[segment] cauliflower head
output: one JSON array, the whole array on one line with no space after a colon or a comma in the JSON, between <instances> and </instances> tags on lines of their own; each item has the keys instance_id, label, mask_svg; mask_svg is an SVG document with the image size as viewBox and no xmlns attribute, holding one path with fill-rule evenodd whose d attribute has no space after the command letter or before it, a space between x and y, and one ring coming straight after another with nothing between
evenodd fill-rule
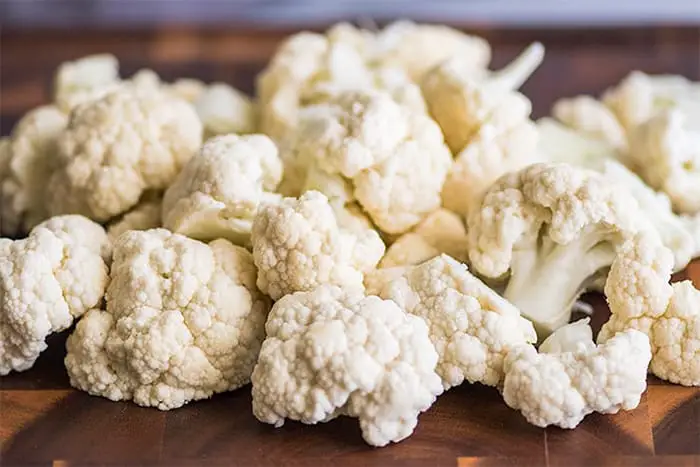
<instances>
[{"instance_id":1,"label":"cauliflower head","mask_svg":"<svg viewBox=\"0 0 700 467\"><path fill-rule=\"evenodd\" d=\"M368 293L392 300L407 312L423 319L428 324L430 338L439 355L437 370L446 389L459 385L465 380L471 383L480 383L491 386L499 386L503 380L503 362L510 349L535 342L537 337L531 322L521 316L519 310L470 273L465 265L444 254L419 265L405 268L400 272L390 270L378 270L368 281Z\"/></svg>"},{"instance_id":2,"label":"cauliflower head","mask_svg":"<svg viewBox=\"0 0 700 467\"><path fill-rule=\"evenodd\" d=\"M280 201L281 197L273 192L281 180L283 168L276 146L267 136L261 135L240 136L231 134L213 138L207 141L200 150L185 166L165 193L162 210L164 226L173 231L197 239L205 241L225 237L237 245L249 245L253 220L261 204Z\"/></svg>"},{"instance_id":3,"label":"cauliflower head","mask_svg":"<svg viewBox=\"0 0 700 467\"><path fill-rule=\"evenodd\" d=\"M45 340L51 334L69 328L74 320L102 301L108 282L108 267L102 255L108 255L109 247L106 235L102 227L81 216L62 216L53 218L34 227L27 238L13 241L5 238L0 239L0 340L0 375L5 375L12 371L23 371L31 368L40 354L47 346Z\"/></svg>"},{"instance_id":4,"label":"cauliflower head","mask_svg":"<svg viewBox=\"0 0 700 467\"><path fill-rule=\"evenodd\" d=\"M46 185L51 175L53 163L57 157L59 137L68 124L68 117L55 106L49 105L36 108L24 115L13 130L11 136L3 142L0 169L0 234L13 237L27 232L40 222L49 217L46 209L45 198Z\"/></svg>"},{"instance_id":5,"label":"cauliflower head","mask_svg":"<svg viewBox=\"0 0 700 467\"><path fill-rule=\"evenodd\" d=\"M580 329L571 334L576 340L563 342L563 347L550 352L537 352L533 346L518 347L509 352L504 364L505 376L502 392L505 402L512 408L520 411L529 422L539 427L556 426L568 429L576 427L586 415L594 412L609 414L636 408L646 387L646 376L651 354L649 340L644 333L634 330L620 332L603 344L596 346L589 337L584 338ZM582 326L576 323L557 330L551 337L561 332L569 333L569 326Z\"/></svg>"},{"instance_id":6,"label":"cauliflower head","mask_svg":"<svg viewBox=\"0 0 700 467\"><path fill-rule=\"evenodd\" d=\"M163 229L131 231L120 236L115 243L110 285L106 297L106 309L92 309L84 316L68 339L65 363L72 385L78 389L113 400L132 400L139 405L156 407L162 410L177 408L193 400L209 398L216 393L235 389L248 383L264 336L264 324L271 302L255 288L256 272L250 253L222 239L206 244Z\"/></svg>"},{"instance_id":7,"label":"cauliflower head","mask_svg":"<svg viewBox=\"0 0 700 467\"><path fill-rule=\"evenodd\" d=\"M429 408L442 391L439 377L435 372L438 356L428 336L428 328L420 318L404 313L394 302L325 284L309 292L299 292L283 297L272 308L265 327L267 335L252 375L253 412L258 420L280 427L288 419L310 424L325 422L340 415L358 418L364 441L373 446L384 446L391 442L398 442L410 436L417 424L419 414Z\"/></svg>"},{"instance_id":8,"label":"cauliflower head","mask_svg":"<svg viewBox=\"0 0 700 467\"><path fill-rule=\"evenodd\" d=\"M119 62L112 54L98 54L86 56L76 60L62 63L55 74L53 86L54 101L61 110L67 113L77 106L100 97L108 92L117 88L121 83L119 75Z\"/></svg>"},{"instance_id":9,"label":"cauliflower head","mask_svg":"<svg viewBox=\"0 0 700 467\"><path fill-rule=\"evenodd\" d=\"M191 105L157 90L146 91L135 87L124 87L79 107L71 115L70 122L58 140L59 150L55 169L48 183L46 203L51 214L75 213L84 215L98 221L105 221L127 211L136 205L144 191L164 189L173 182L177 174L199 147L202 140L202 125Z\"/></svg>"},{"instance_id":10,"label":"cauliflower head","mask_svg":"<svg viewBox=\"0 0 700 467\"><path fill-rule=\"evenodd\" d=\"M384 253L385 247L377 232L370 228L342 228L333 209L324 195L315 191L308 191L299 198L284 198L280 203L263 205L254 219L251 238L255 263L258 269L257 286L275 301L285 295L299 291L310 291L322 284L330 284L350 288L362 288L364 273L374 269Z\"/></svg>"}]
</instances>

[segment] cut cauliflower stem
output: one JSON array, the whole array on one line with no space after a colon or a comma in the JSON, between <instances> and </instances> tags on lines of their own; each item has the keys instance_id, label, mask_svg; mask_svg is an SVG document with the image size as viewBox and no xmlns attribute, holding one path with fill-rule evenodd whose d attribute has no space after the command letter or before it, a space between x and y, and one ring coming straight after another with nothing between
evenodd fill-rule
<instances>
[{"instance_id":1,"label":"cut cauliflower stem","mask_svg":"<svg viewBox=\"0 0 700 467\"><path fill-rule=\"evenodd\" d=\"M282 426L286 419L297 420L307 424L326 422L340 415L358 418L364 440L370 445L384 446L391 442L398 442L410 436L417 424L418 415L429 408L442 391L439 377L434 370L439 357L429 339L427 326L421 319L404 313L394 302L324 284L311 292L299 292L284 297L274 305L266 324L267 335L252 376L253 414L262 422Z\"/></svg>"},{"instance_id":2,"label":"cut cauliflower stem","mask_svg":"<svg viewBox=\"0 0 700 467\"><path fill-rule=\"evenodd\" d=\"M549 118L543 118L536 123L540 134L539 151L543 159L552 162L564 162L598 171L611 182L623 187L632 195L641 209L660 235L664 244L673 251L675 260L674 270L678 271L686 267L690 260L700 253L700 237L694 231L693 220L676 215L673 211L669 198L663 193L656 192L647 185L635 174L620 162L620 152L607 142L568 128Z\"/></svg>"},{"instance_id":3,"label":"cut cauliflower stem","mask_svg":"<svg viewBox=\"0 0 700 467\"><path fill-rule=\"evenodd\" d=\"M525 169L504 176L489 189L478 208L469 216L468 231L470 245L469 256L474 270L490 278L500 278L510 272L503 296L521 310L524 316L533 321L541 338L567 323L571 315L571 307L593 278L606 271L615 258L617 246L630 236L643 229L653 230L629 194L594 172L563 164L535 164Z\"/></svg>"},{"instance_id":4,"label":"cut cauliflower stem","mask_svg":"<svg viewBox=\"0 0 700 467\"><path fill-rule=\"evenodd\" d=\"M256 273L250 253L220 238L207 245L161 228L147 231L130 231L119 237L115 244L110 286L107 291L106 310L92 309L85 315L67 341L66 367L72 385L81 390L113 400L132 400L139 405L156 407L162 410L177 408L193 400L208 398L217 393L235 389L248 383L264 336L264 325L270 302L255 287Z\"/></svg>"},{"instance_id":5,"label":"cut cauliflower stem","mask_svg":"<svg viewBox=\"0 0 700 467\"><path fill-rule=\"evenodd\" d=\"M255 132L256 126L255 108L251 99L239 91L224 83L213 83L206 88L193 102L196 111L203 124L205 132L205 139L218 135L233 133L240 134L249 134Z\"/></svg>"},{"instance_id":6,"label":"cut cauliflower stem","mask_svg":"<svg viewBox=\"0 0 700 467\"><path fill-rule=\"evenodd\" d=\"M504 362L505 376L502 392L505 401L512 408L520 411L530 423L540 427L553 425L569 429L576 427L586 415L595 412L606 414L616 413L621 410L631 410L637 407L646 388L646 376L651 354L649 340L645 334L635 330L630 330L619 333L603 344L596 347L591 338L591 332L587 323L578 322L559 329L548 339L556 340L558 344L545 347L546 340L538 353L533 346L524 346L511 350Z\"/></svg>"},{"instance_id":7,"label":"cut cauliflower stem","mask_svg":"<svg viewBox=\"0 0 700 467\"><path fill-rule=\"evenodd\" d=\"M454 213L445 209L439 209L429 215L411 231L401 236L391 244L379 264L379 268L386 268L415 265L445 253L454 258L463 261L467 259L468 253L468 238L464 223L460 217Z\"/></svg>"},{"instance_id":8,"label":"cut cauliflower stem","mask_svg":"<svg viewBox=\"0 0 700 467\"><path fill-rule=\"evenodd\" d=\"M385 247L376 231L357 227L346 229L340 226L333 210L326 197L319 192L310 191L298 198L285 198L280 203L263 205L254 220L252 231L253 256L258 270L258 288L275 300L296 291L310 291L322 284L338 285L344 288L362 288L364 273L374 269L384 253Z\"/></svg>"},{"instance_id":9,"label":"cut cauliflower stem","mask_svg":"<svg viewBox=\"0 0 700 467\"><path fill-rule=\"evenodd\" d=\"M521 86L540 64L544 55L544 48L540 43L534 43L509 65L498 72L475 72L469 63L457 57L446 61L431 70L421 82L421 87L430 113L442 129L447 143L454 154L461 151L469 142L483 124L488 121L498 128L498 121L511 118L512 107L518 109L525 107L529 115L531 104L527 98L514 90Z\"/></svg>"},{"instance_id":10,"label":"cut cauliflower stem","mask_svg":"<svg viewBox=\"0 0 700 467\"><path fill-rule=\"evenodd\" d=\"M386 93L379 91L343 92L322 106L307 109L301 121L295 151L298 157L309 165L311 174L315 170L337 177L342 177L350 181L352 195L381 231L391 234L399 234L409 230L440 205L440 191L452 159L438 127L427 115L400 106ZM325 192L324 183L317 183L314 187ZM333 183L334 191L339 183Z\"/></svg>"},{"instance_id":11,"label":"cut cauliflower stem","mask_svg":"<svg viewBox=\"0 0 700 467\"><path fill-rule=\"evenodd\" d=\"M50 105L36 108L25 115L14 128L11 135L3 144L0 165L0 234L14 237L27 232L37 224L48 217L45 202L45 193L46 185L51 174L51 166L57 156L58 149L57 142L59 136L64 130L68 122L68 117L55 106Z\"/></svg>"},{"instance_id":12,"label":"cut cauliflower stem","mask_svg":"<svg viewBox=\"0 0 700 467\"><path fill-rule=\"evenodd\" d=\"M252 135L246 136L226 135L209 139L201 149L187 164L166 192L163 202L163 216L164 226L173 231L204 241L225 237L234 243L244 246L250 244L250 234L255 214L262 203L276 203L281 199L280 195L273 193L282 178L282 164L274 143L265 135Z\"/></svg>"},{"instance_id":13,"label":"cut cauliflower stem","mask_svg":"<svg viewBox=\"0 0 700 467\"><path fill-rule=\"evenodd\" d=\"M80 104L96 99L115 89L120 85L119 70L119 63L114 55L104 54L86 56L74 61L64 62L58 69L54 78L54 100L57 106L64 112L68 112Z\"/></svg>"},{"instance_id":14,"label":"cut cauliflower stem","mask_svg":"<svg viewBox=\"0 0 700 467\"><path fill-rule=\"evenodd\" d=\"M12 371L23 371L29 369L47 346L45 340L51 334L71 327L73 320L101 302L108 282L108 268L103 257L109 256L109 245L103 228L82 216L64 216L53 218L35 227L25 239L13 241L5 238L0 239L0 340L0 375L5 375Z\"/></svg>"},{"instance_id":15,"label":"cut cauliflower stem","mask_svg":"<svg viewBox=\"0 0 700 467\"><path fill-rule=\"evenodd\" d=\"M161 218L162 204L162 200L158 197L147 197L118 219L110 223L107 228L107 232L109 236L113 241L124 232L132 230L148 230L160 227L162 226Z\"/></svg>"},{"instance_id":16,"label":"cut cauliflower stem","mask_svg":"<svg viewBox=\"0 0 700 467\"><path fill-rule=\"evenodd\" d=\"M633 130L630 137L630 156L635 169L650 186L667 194L671 200L676 211L688 214L700 213L700 127L695 120L700 116L700 110L697 110L695 115L685 113L677 109L659 113ZM700 109L700 99L698 99L698 109Z\"/></svg>"},{"instance_id":17,"label":"cut cauliflower stem","mask_svg":"<svg viewBox=\"0 0 700 467\"><path fill-rule=\"evenodd\" d=\"M408 313L421 317L428 325L430 338L439 355L439 362L436 370L442 379L445 390L460 384L465 380L497 387L503 380L503 361L510 349L535 342L537 338L533 325L520 315L519 311L469 272L466 266L444 254L417 266L376 271L367 281L368 293L392 300Z\"/></svg>"},{"instance_id":18,"label":"cut cauliflower stem","mask_svg":"<svg viewBox=\"0 0 700 467\"><path fill-rule=\"evenodd\" d=\"M125 212L137 204L144 191L164 189L171 184L180 170L199 147L202 140L202 125L192 107L184 101L155 90L144 91L137 88L123 87L99 99L78 107L72 114L68 126L59 139L59 151L55 169L48 184L47 203L50 214L78 213L99 221L104 221Z\"/></svg>"}]
</instances>

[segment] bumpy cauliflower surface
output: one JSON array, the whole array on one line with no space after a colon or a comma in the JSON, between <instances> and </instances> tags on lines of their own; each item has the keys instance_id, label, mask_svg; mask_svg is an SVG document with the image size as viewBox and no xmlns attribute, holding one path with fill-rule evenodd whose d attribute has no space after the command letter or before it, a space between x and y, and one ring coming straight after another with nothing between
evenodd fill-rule
<instances>
[{"instance_id":1,"label":"bumpy cauliflower surface","mask_svg":"<svg viewBox=\"0 0 700 467\"><path fill-rule=\"evenodd\" d=\"M226 238L239 245L248 246L254 217L262 203L277 202L282 198L274 192L282 177L282 164L274 143L265 135L250 135L246 136L226 135L209 139L199 151L186 165L166 192L163 201L163 221L165 227L175 232L204 241L220 238Z\"/></svg>"},{"instance_id":2,"label":"bumpy cauliflower surface","mask_svg":"<svg viewBox=\"0 0 700 467\"><path fill-rule=\"evenodd\" d=\"M619 150L624 150L627 146L627 140L625 130L617 119L614 113L602 103L592 97L583 95L570 98L558 99L552 107L552 115L558 120L571 129L578 131L590 137L607 143Z\"/></svg>"},{"instance_id":3,"label":"bumpy cauliflower surface","mask_svg":"<svg viewBox=\"0 0 700 467\"><path fill-rule=\"evenodd\" d=\"M31 368L35 361L46 347L45 339L52 333L61 331L70 327L74 320L101 302L108 282L108 268L102 255L109 257L109 247L106 234L100 226L81 216L64 216L53 218L35 227L25 239L13 241L5 238L0 239L0 340L0 375L5 375L12 371L23 371Z\"/></svg>"},{"instance_id":4,"label":"bumpy cauliflower surface","mask_svg":"<svg viewBox=\"0 0 700 467\"><path fill-rule=\"evenodd\" d=\"M539 353L531 346L524 346L512 350L504 361L505 377L502 393L506 402L510 407L520 411L530 423L542 427L553 425L570 429L576 427L586 415L595 412L608 414L636 408L646 387L647 368L651 357L649 340L645 334L635 330L629 330L617 334L605 343L596 347L592 340L583 339L563 346L568 348L553 352ZM568 332L567 326L556 332Z\"/></svg>"},{"instance_id":5,"label":"bumpy cauliflower surface","mask_svg":"<svg viewBox=\"0 0 700 467\"><path fill-rule=\"evenodd\" d=\"M411 435L417 423L418 415L429 408L442 391L439 377L434 370L439 357L429 339L427 326L420 318L404 313L394 302L324 284L310 292L298 292L284 297L275 303L265 326L267 335L252 376L253 413L260 421L280 427L288 419L310 424L325 422L340 415L358 418L364 440L375 447L401 441Z\"/></svg>"},{"instance_id":6,"label":"bumpy cauliflower surface","mask_svg":"<svg viewBox=\"0 0 700 467\"><path fill-rule=\"evenodd\" d=\"M97 54L83 57L79 59L62 63L54 76L54 102L62 111L67 112L81 104L100 97L110 91L115 89L120 85L119 64L115 56L108 54Z\"/></svg>"},{"instance_id":7,"label":"bumpy cauliflower surface","mask_svg":"<svg viewBox=\"0 0 700 467\"><path fill-rule=\"evenodd\" d=\"M115 243L110 285L106 297L106 310L92 309L85 315L67 341L66 367L73 387L113 400L132 400L139 405L156 407L162 410L177 408L193 400L209 398L212 394L235 389L248 383L264 336L264 322L271 303L255 287L256 273L250 253L224 240L216 240L208 245L162 229L126 232Z\"/></svg>"},{"instance_id":8,"label":"bumpy cauliflower surface","mask_svg":"<svg viewBox=\"0 0 700 467\"><path fill-rule=\"evenodd\" d=\"M158 196L150 194L145 197L133 208L125 213L124 215L110 223L107 227L107 233L113 241L124 232L131 230L148 230L160 227L162 226L161 214L162 208L162 199Z\"/></svg>"},{"instance_id":9,"label":"bumpy cauliflower surface","mask_svg":"<svg viewBox=\"0 0 700 467\"><path fill-rule=\"evenodd\" d=\"M202 140L202 124L190 104L154 89L146 91L137 87L122 87L101 98L78 107L72 114L68 126L59 139L59 152L56 161L57 168L52 174L48 184L47 204L50 214L78 213L99 221L105 221L126 211L136 205L144 191L164 189L173 181L180 170L198 148Z\"/></svg>"},{"instance_id":10,"label":"bumpy cauliflower surface","mask_svg":"<svg viewBox=\"0 0 700 467\"><path fill-rule=\"evenodd\" d=\"M503 359L512 348L535 342L537 338L533 325L519 314L518 310L468 271L466 266L445 255L441 255L420 265L406 268L399 272L389 270L378 270L368 280L368 293L392 300L408 313L421 317L428 325L430 338L439 355L437 370L446 389L459 385L465 380L471 383L477 382L496 387L503 381Z\"/></svg>"},{"instance_id":11,"label":"bumpy cauliflower surface","mask_svg":"<svg viewBox=\"0 0 700 467\"><path fill-rule=\"evenodd\" d=\"M10 137L6 139L2 145L0 160L0 234L7 236L15 236L26 233L37 224L48 217L45 202L45 189L52 170L52 164L58 153L57 141L68 122L68 117L52 104L37 108L27 113L14 128Z\"/></svg>"},{"instance_id":12,"label":"bumpy cauliflower surface","mask_svg":"<svg viewBox=\"0 0 700 467\"><path fill-rule=\"evenodd\" d=\"M377 232L369 228L342 228L327 198L319 192L310 191L298 198L284 198L280 203L264 205L258 212L253 224L252 233L253 256L258 270L258 288L276 300L285 295L299 291L310 291L322 284L331 284L349 288L362 288L363 274L375 268L384 253L385 247Z\"/></svg>"}]
</instances>

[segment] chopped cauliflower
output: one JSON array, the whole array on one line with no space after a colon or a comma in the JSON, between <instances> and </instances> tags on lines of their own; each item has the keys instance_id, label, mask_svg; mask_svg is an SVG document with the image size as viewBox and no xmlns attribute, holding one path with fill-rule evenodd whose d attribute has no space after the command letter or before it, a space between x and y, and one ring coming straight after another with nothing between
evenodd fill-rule
<instances>
[{"instance_id":1,"label":"chopped cauliflower","mask_svg":"<svg viewBox=\"0 0 700 467\"><path fill-rule=\"evenodd\" d=\"M575 352L578 348L583 347L592 349L596 348L593 339L593 333L590 324L590 318L584 318L561 327L556 330L539 345L538 352L550 354L556 353Z\"/></svg>"},{"instance_id":2,"label":"chopped cauliflower","mask_svg":"<svg viewBox=\"0 0 700 467\"><path fill-rule=\"evenodd\" d=\"M420 265L404 268L400 275L391 270L377 270L379 276L368 279L368 293L392 300L408 313L421 317L428 325L430 338L439 355L437 370L446 389L459 385L464 381L496 386L503 381L503 361L510 349L535 342L537 338L533 325L520 315L520 311L469 272L466 266L445 255L441 255Z\"/></svg>"},{"instance_id":3,"label":"chopped cauliflower","mask_svg":"<svg viewBox=\"0 0 700 467\"><path fill-rule=\"evenodd\" d=\"M571 98L558 99L552 107L552 115L558 120L568 127L590 137L604 142L619 150L624 151L627 146L627 140L625 130L611 110L599 101L589 96L578 96Z\"/></svg>"},{"instance_id":4,"label":"chopped cauliflower","mask_svg":"<svg viewBox=\"0 0 700 467\"><path fill-rule=\"evenodd\" d=\"M429 215L410 232L404 234L394 241L388 249L379 264L379 268L416 265L444 253L460 261L465 261L468 256L468 239L466 229L463 220L456 214L445 209L438 209Z\"/></svg>"},{"instance_id":5,"label":"chopped cauliflower","mask_svg":"<svg viewBox=\"0 0 700 467\"><path fill-rule=\"evenodd\" d=\"M194 99L193 103L198 115L202 122L205 132L205 139L215 136L232 133L241 134L247 134L254 133L256 129L256 121L255 108L251 99L239 91L224 83L212 83Z\"/></svg>"},{"instance_id":6,"label":"chopped cauliflower","mask_svg":"<svg viewBox=\"0 0 700 467\"><path fill-rule=\"evenodd\" d=\"M85 315L67 341L66 367L72 385L81 390L113 400L132 400L137 404L167 410L179 407L193 400L209 398L214 394L235 389L248 383L264 336L264 323L271 303L255 287L256 273L250 253L224 240L216 240L208 245L161 228L147 231L131 231L119 237L115 244L110 286L107 291L106 310L92 309Z\"/></svg>"},{"instance_id":7,"label":"chopped cauliflower","mask_svg":"<svg viewBox=\"0 0 700 467\"><path fill-rule=\"evenodd\" d=\"M440 379L434 370L439 357L429 339L427 326L420 318L404 313L394 302L325 284L310 292L299 292L283 297L272 308L265 327L267 335L252 376L252 410L258 420L281 427L287 418L309 424L323 423L341 415L358 418L363 437L369 445L384 446L391 442L398 442L410 436L417 424L419 414L431 406L442 391Z\"/></svg>"},{"instance_id":8,"label":"chopped cauliflower","mask_svg":"<svg viewBox=\"0 0 700 467\"><path fill-rule=\"evenodd\" d=\"M62 63L55 74L54 81L54 102L63 112L68 112L79 105L97 98L114 89L120 85L119 70L119 63L114 55L106 54L97 54L83 57L74 61Z\"/></svg>"},{"instance_id":9,"label":"chopped cauliflower","mask_svg":"<svg viewBox=\"0 0 700 467\"><path fill-rule=\"evenodd\" d=\"M275 300L296 291L309 291L323 284L337 285L346 288L362 288L364 273L374 269L384 253L385 247L377 232L372 229L344 228L340 225L333 209L324 195L315 191L308 191L298 199L285 197L280 203L263 205L255 218L252 229L253 256L258 270L258 288Z\"/></svg>"},{"instance_id":10,"label":"chopped cauliflower","mask_svg":"<svg viewBox=\"0 0 700 467\"><path fill-rule=\"evenodd\" d=\"M171 84L169 86L169 91L178 97L190 103L194 104L197 99L205 93L207 89L207 85L203 82L199 80L190 78L181 78L176 80Z\"/></svg>"},{"instance_id":11,"label":"chopped cauliflower","mask_svg":"<svg viewBox=\"0 0 700 467\"><path fill-rule=\"evenodd\" d=\"M10 137L3 143L2 167L0 171L0 234L13 237L27 232L40 222L49 217L46 209L45 196L46 185L51 175L52 165L58 156L58 139L68 123L68 117L55 106L50 105L36 108L26 114L15 126Z\"/></svg>"},{"instance_id":12,"label":"chopped cauliflower","mask_svg":"<svg viewBox=\"0 0 700 467\"><path fill-rule=\"evenodd\" d=\"M118 219L110 222L107 228L107 233L113 241L122 234L127 231L134 230L148 230L161 227L162 223L161 219L162 201L159 197L147 196L134 207Z\"/></svg>"},{"instance_id":13,"label":"chopped cauliflower","mask_svg":"<svg viewBox=\"0 0 700 467\"><path fill-rule=\"evenodd\" d=\"M651 354L648 337L637 330L629 330L617 334L606 342L596 347L590 339L581 339L580 331L571 335L581 340L563 344L563 348L538 353L533 346L524 346L511 350L504 362L505 376L502 392L505 402L512 408L520 411L529 422L542 428L553 425L569 429L576 427L586 415L594 412L609 414L636 408L646 387L646 376ZM556 332L569 332L566 326Z\"/></svg>"},{"instance_id":14,"label":"chopped cauliflower","mask_svg":"<svg viewBox=\"0 0 700 467\"><path fill-rule=\"evenodd\" d=\"M74 320L102 301L109 278L107 265L102 255L108 255L109 249L105 232L100 226L81 216L65 216L52 218L34 228L27 238L14 241L0 237L0 343L0 375L5 375L12 371L23 371L32 367L35 361L47 346L45 340L51 334L69 328Z\"/></svg>"},{"instance_id":15,"label":"chopped cauliflower","mask_svg":"<svg viewBox=\"0 0 700 467\"><path fill-rule=\"evenodd\" d=\"M202 126L193 108L186 102L155 90L148 91L125 87L77 108L72 114L67 128L58 139L59 150L55 169L48 183L47 206L50 214L79 213L98 221L105 221L125 212L137 204L144 191L164 189L173 182L177 174L202 143Z\"/></svg>"},{"instance_id":16,"label":"chopped cauliflower","mask_svg":"<svg viewBox=\"0 0 700 467\"><path fill-rule=\"evenodd\" d=\"M248 245L254 217L262 203L276 203L282 198L274 192L282 177L282 164L274 143L264 135L238 136L232 134L209 139L197 154L190 160L166 192L163 202L163 222L165 227L175 232L204 241L221 237L243 246Z\"/></svg>"}]
</instances>

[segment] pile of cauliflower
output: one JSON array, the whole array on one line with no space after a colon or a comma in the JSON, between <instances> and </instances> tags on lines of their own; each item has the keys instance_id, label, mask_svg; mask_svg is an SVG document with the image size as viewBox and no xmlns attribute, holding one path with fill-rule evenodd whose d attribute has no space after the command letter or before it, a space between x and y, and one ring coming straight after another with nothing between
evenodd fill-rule
<instances>
[{"instance_id":1,"label":"pile of cauliflower","mask_svg":"<svg viewBox=\"0 0 700 467\"><path fill-rule=\"evenodd\" d=\"M503 70L489 70L491 51L488 42L447 27L399 21L375 32L340 23L322 34L303 32L286 39L258 78L254 99L225 84L185 79L165 83L150 69L120 78L117 59L109 55L90 56L61 65L55 75L53 102L28 112L0 145L0 374L29 370L45 348L47 336L70 328L65 365L72 386L93 395L168 410L252 383L252 411L260 421L281 427L287 419L315 425L343 415L358 418L365 442L379 447L410 437L421 414L452 386L481 383L499 391L506 403L535 425L574 428L589 414L635 409L646 387L647 373L675 384L700 387L700 292L688 281L670 284L670 277L700 254L700 84L675 76L652 76L636 71L598 98L582 96L559 100L548 117L532 121L530 100L518 90L545 58L542 44L532 44ZM586 291L604 292L612 314L595 338L587 317L574 320L579 298Z\"/></svg>"}]
</instances>

